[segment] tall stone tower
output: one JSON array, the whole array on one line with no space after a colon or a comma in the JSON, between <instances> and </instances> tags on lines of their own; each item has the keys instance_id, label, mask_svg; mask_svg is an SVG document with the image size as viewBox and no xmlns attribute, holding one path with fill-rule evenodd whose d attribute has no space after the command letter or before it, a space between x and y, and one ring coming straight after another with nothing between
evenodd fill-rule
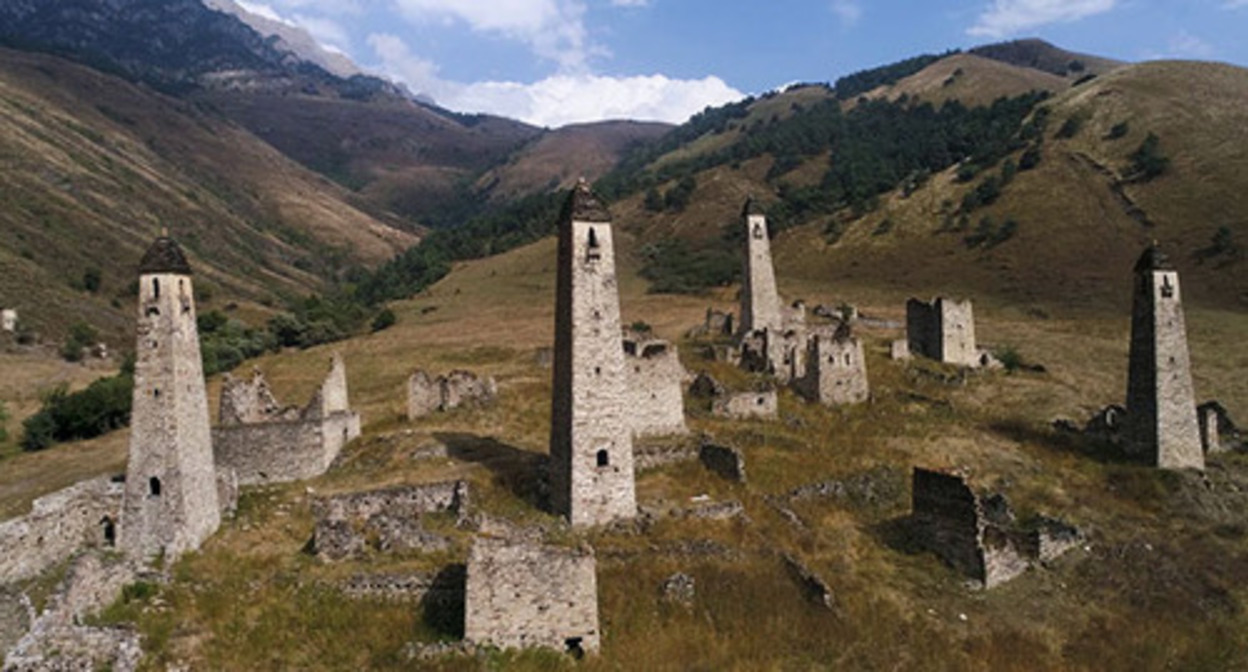
<instances>
[{"instance_id":1,"label":"tall stone tower","mask_svg":"<svg viewBox=\"0 0 1248 672\"><path fill-rule=\"evenodd\" d=\"M739 328L741 335L747 335L755 331L766 329L773 334L779 334L783 327L783 318L776 284L765 215L756 202L751 198L745 202L742 215L746 229L746 242L744 248L745 264L741 300Z\"/></svg>"},{"instance_id":2,"label":"tall stone tower","mask_svg":"<svg viewBox=\"0 0 1248 672\"><path fill-rule=\"evenodd\" d=\"M1195 403L1184 319L1177 272L1154 243L1141 256L1134 268L1135 272L1127 399L1127 450L1159 467L1172 469L1187 468L1204 469L1204 460Z\"/></svg>"},{"instance_id":3,"label":"tall stone tower","mask_svg":"<svg viewBox=\"0 0 1248 672\"><path fill-rule=\"evenodd\" d=\"M574 526L596 525L636 515L634 471L627 385L610 215L583 180L574 187L565 204L558 225L558 257L550 465L551 502L554 512L565 515Z\"/></svg>"},{"instance_id":4,"label":"tall stone tower","mask_svg":"<svg viewBox=\"0 0 1248 672\"><path fill-rule=\"evenodd\" d=\"M180 246L164 234L146 251L139 268L139 307L130 445L121 518L120 548L132 556L148 558L161 554L170 559L195 548L218 528L220 519L207 401L196 322L191 271Z\"/></svg>"}]
</instances>

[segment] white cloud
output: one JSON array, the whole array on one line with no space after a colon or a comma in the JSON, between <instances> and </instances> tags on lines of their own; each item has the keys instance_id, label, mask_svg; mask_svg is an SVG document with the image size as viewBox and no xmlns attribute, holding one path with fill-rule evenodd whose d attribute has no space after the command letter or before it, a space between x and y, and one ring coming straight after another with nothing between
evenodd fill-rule
<instances>
[{"instance_id":1,"label":"white cloud","mask_svg":"<svg viewBox=\"0 0 1248 672\"><path fill-rule=\"evenodd\" d=\"M644 7L650 4L650 0L611 0L611 5L618 7Z\"/></svg>"},{"instance_id":2,"label":"white cloud","mask_svg":"<svg viewBox=\"0 0 1248 672\"><path fill-rule=\"evenodd\" d=\"M832 11L837 15L844 26L848 27L857 23L862 13L862 9L858 2L854 0L832 0L831 7Z\"/></svg>"},{"instance_id":3,"label":"white cloud","mask_svg":"<svg viewBox=\"0 0 1248 672\"><path fill-rule=\"evenodd\" d=\"M341 50L350 46L351 41L347 30L339 23L331 19L303 14L294 14L294 22L313 36L322 47L335 47Z\"/></svg>"},{"instance_id":4,"label":"white cloud","mask_svg":"<svg viewBox=\"0 0 1248 672\"><path fill-rule=\"evenodd\" d=\"M272 21L283 23L287 25L294 25L292 22L279 15L271 6L263 4L247 2L243 0L235 0L238 5L248 12Z\"/></svg>"},{"instance_id":5,"label":"white cloud","mask_svg":"<svg viewBox=\"0 0 1248 672\"><path fill-rule=\"evenodd\" d=\"M398 10L410 20L420 22L436 21L463 22L474 31L499 34L527 45L540 57L556 62L563 71L583 71L586 67L590 56L601 53L600 49L590 43L584 22L585 4L579 0L494 0L487 2L456 0L393 0Z\"/></svg>"},{"instance_id":6,"label":"white cloud","mask_svg":"<svg viewBox=\"0 0 1248 672\"><path fill-rule=\"evenodd\" d=\"M975 25L966 30L969 35L993 38L1000 38L1051 23L1072 22L1113 9L1116 0L993 0L992 4L980 14Z\"/></svg>"},{"instance_id":7,"label":"white cloud","mask_svg":"<svg viewBox=\"0 0 1248 672\"><path fill-rule=\"evenodd\" d=\"M1196 36L1189 33L1185 30L1181 30L1168 40L1168 52L1163 56L1183 58L1206 59L1213 58L1216 49L1211 44Z\"/></svg>"},{"instance_id":8,"label":"white cloud","mask_svg":"<svg viewBox=\"0 0 1248 672\"><path fill-rule=\"evenodd\" d=\"M679 123L709 105L721 105L745 96L714 75L695 80L672 79L662 75L615 77L578 73L557 74L530 84L492 81L465 84L440 79L436 65L413 54L401 39L393 35L375 34L367 39L389 76L405 83L414 92L430 95L439 105L461 112L483 112L518 119L540 126L557 127L573 123L625 118Z\"/></svg>"},{"instance_id":9,"label":"white cloud","mask_svg":"<svg viewBox=\"0 0 1248 672\"><path fill-rule=\"evenodd\" d=\"M1226 0L1223 5L1223 8L1230 10L1241 8L1248 7L1248 0Z\"/></svg>"}]
</instances>

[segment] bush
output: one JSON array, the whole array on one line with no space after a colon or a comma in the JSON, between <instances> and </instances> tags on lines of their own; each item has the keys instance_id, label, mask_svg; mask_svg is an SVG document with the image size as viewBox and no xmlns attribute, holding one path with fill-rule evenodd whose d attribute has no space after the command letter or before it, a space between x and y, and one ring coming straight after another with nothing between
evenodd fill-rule
<instances>
[{"instance_id":1,"label":"bush","mask_svg":"<svg viewBox=\"0 0 1248 672\"><path fill-rule=\"evenodd\" d=\"M1112 126L1106 137L1110 140L1118 139L1123 137L1129 132L1129 124L1126 120Z\"/></svg>"},{"instance_id":2,"label":"bush","mask_svg":"<svg viewBox=\"0 0 1248 672\"><path fill-rule=\"evenodd\" d=\"M84 273L82 279L82 284L85 290L92 293L98 292L101 287L102 281L102 271L98 268L93 267L87 269Z\"/></svg>"},{"instance_id":3,"label":"bush","mask_svg":"<svg viewBox=\"0 0 1248 672\"><path fill-rule=\"evenodd\" d=\"M0 402L0 442L4 442L8 440L7 423L10 417L6 407L2 400Z\"/></svg>"},{"instance_id":4,"label":"bush","mask_svg":"<svg viewBox=\"0 0 1248 672\"><path fill-rule=\"evenodd\" d=\"M1081 129L1083 124L1083 119L1077 115L1073 115L1067 119L1059 129L1056 135L1057 138L1067 139L1075 137Z\"/></svg>"},{"instance_id":5,"label":"bush","mask_svg":"<svg viewBox=\"0 0 1248 672\"><path fill-rule=\"evenodd\" d=\"M384 330L396 324L397 320L396 314L388 307L381 310L374 318L371 324L371 331L374 333Z\"/></svg>"},{"instance_id":6,"label":"bush","mask_svg":"<svg viewBox=\"0 0 1248 672\"><path fill-rule=\"evenodd\" d=\"M1130 178L1139 181L1148 181L1162 174L1167 170L1170 160L1161 153L1159 144L1161 139L1151 131L1137 149L1129 157L1131 161L1130 170Z\"/></svg>"},{"instance_id":7,"label":"bush","mask_svg":"<svg viewBox=\"0 0 1248 672\"><path fill-rule=\"evenodd\" d=\"M22 449L28 451L42 450L57 442L92 438L127 425L130 419L133 389L133 376L125 373L97 380L84 390L70 394L63 384L44 394L42 408L23 423Z\"/></svg>"},{"instance_id":8,"label":"bush","mask_svg":"<svg viewBox=\"0 0 1248 672\"><path fill-rule=\"evenodd\" d=\"M993 356L1002 364L1006 371L1012 373L1020 369L1023 365L1023 359L1015 347L1011 345L1006 345L992 351Z\"/></svg>"},{"instance_id":9,"label":"bush","mask_svg":"<svg viewBox=\"0 0 1248 672\"><path fill-rule=\"evenodd\" d=\"M83 350L98 342L98 334L92 326L84 322L79 321L72 325L59 353L66 361L73 362L81 361L83 354Z\"/></svg>"},{"instance_id":10,"label":"bush","mask_svg":"<svg viewBox=\"0 0 1248 672\"><path fill-rule=\"evenodd\" d=\"M1020 158L1018 167L1020 171L1030 170L1038 166L1042 159L1041 151L1038 145L1033 145L1023 152Z\"/></svg>"}]
</instances>

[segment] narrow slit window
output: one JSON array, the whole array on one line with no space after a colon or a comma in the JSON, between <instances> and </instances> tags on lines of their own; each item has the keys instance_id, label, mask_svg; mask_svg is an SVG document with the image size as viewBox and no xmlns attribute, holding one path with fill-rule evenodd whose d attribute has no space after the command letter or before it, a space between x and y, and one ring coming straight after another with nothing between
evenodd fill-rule
<instances>
[{"instance_id":1,"label":"narrow slit window","mask_svg":"<svg viewBox=\"0 0 1248 672\"><path fill-rule=\"evenodd\" d=\"M601 254L600 245L596 234L596 230L592 227L588 229L587 246L587 261L595 261L601 258Z\"/></svg>"},{"instance_id":2,"label":"narrow slit window","mask_svg":"<svg viewBox=\"0 0 1248 672\"><path fill-rule=\"evenodd\" d=\"M609 466L609 454L607 450L603 449L597 451L596 457L597 467L604 467Z\"/></svg>"},{"instance_id":3,"label":"narrow slit window","mask_svg":"<svg viewBox=\"0 0 1248 672\"><path fill-rule=\"evenodd\" d=\"M153 294L155 299L160 299L160 286L159 279L153 277Z\"/></svg>"},{"instance_id":4,"label":"narrow slit window","mask_svg":"<svg viewBox=\"0 0 1248 672\"><path fill-rule=\"evenodd\" d=\"M160 497L162 488L160 479L154 476L149 479L149 493L151 497Z\"/></svg>"}]
</instances>

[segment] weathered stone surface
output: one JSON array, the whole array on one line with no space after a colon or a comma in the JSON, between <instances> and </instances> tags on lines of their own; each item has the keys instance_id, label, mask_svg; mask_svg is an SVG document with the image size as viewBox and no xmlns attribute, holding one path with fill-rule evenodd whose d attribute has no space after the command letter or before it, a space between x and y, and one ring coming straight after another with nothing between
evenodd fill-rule
<instances>
[{"instance_id":1,"label":"weathered stone surface","mask_svg":"<svg viewBox=\"0 0 1248 672\"><path fill-rule=\"evenodd\" d=\"M12 333L16 331L18 319L18 312L14 309L7 308L0 311L0 331Z\"/></svg>"},{"instance_id":2,"label":"weathered stone surface","mask_svg":"<svg viewBox=\"0 0 1248 672\"><path fill-rule=\"evenodd\" d=\"M35 618L30 629L5 655L4 672L56 670L90 670L94 669L135 670L142 655L138 633L126 628L99 628L80 625L84 618L101 610L119 596L123 586L141 577L137 567L124 560L105 559L94 553L86 553L76 558L55 591L49 598L44 611Z\"/></svg>"},{"instance_id":3,"label":"weathered stone surface","mask_svg":"<svg viewBox=\"0 0 1248 672\"><path fill-rule=\"evenodd\" d=\"M568 549L500 538L478 537L473 546L468 560L464 636L473 645L492 645L504 648L546 647L575 654L598 651L600 645L595 556L591 548Z\"/></svg>"},{"instance_id":4,"label":"weathered stone surface","mask_svg":"<svg viewBox=\"0 0 1248 672\"><path fill-rule=\"evenodd\" d=\"M695 446L685 443L674 445L643 443L638 443L635 448L634 455L634 466L637 471L651 469L670 464L695 460L698 456L698 450Z\"/></svg>"},{"instance_id":5,"label":"weathered stone surface","mask_svg":"<svg viewBox=\"0 0 1248 672\"><path fill-rule=\"evenodd\" d=\"M739 450L733 447L717 444L705 439L700 445L699 458L706 468L726 479L741 483L746 482L745 457Z\"/></svg>"},{"instance_id":6,"label":"weathered stone surface","mask_svg":"<svg viewBox=\"0 0 1248 672\"><path fill-rule=\"evenodd\" d=\"M0 523L0 584L32 578L64 560L82 547L111 547L115 545L117 531L116 526L121 506L123 485L106 477L81 482L35 500L30 514Z\"/></svg>"},{"instance_id":7,"label":"weathered stone surface","mask_svg":"<svg viewBox=\"0 0 1248 672\"><path fill-rule=\"evenodd\" d=\"M660 586L660 594L664 600L686 606L691 606L696 595L696 583L695 578L682 572L678 572L666 578Z\"/></svg>"},{"instance_id":8,"label":"weathered stone surface","mask_svg":"<svg viewBox=\"0 0 1248 672\"><path fill-rule=\"evenodd\" d=\"M1026 570L1029 564L1024 554L1025 542L1012 527L1013 515L1002 496L982 498L974 493L961 476L928 470L916 467L913 475L912 492L913 520L917 538L924 547L935 553L960 572L990 588L1009 580Z\"/></svg>"},{"instance_id":9,"label":"weathered stone surface","mask_svg":"<svg viewBox=\"0 0 1248 672\"><path fill-rule=\"evenodd\" d=\"M976 344L972 304L970 300L957 301L939 297L929 303L913 298L908 300L906 306L906 326L909 352L913 355L921 355L937 361L969 367L979 366L979 354Z\"/></svg>"},{"instance_id":10,"label":"weathered stone surface","mask_svg":"<svg viewBox=\"0 0 1248 672\"><path fill-rule=\"evenodd\" d=\"M1204 458L1194 396L1184 317L1177 274L1154 244L1145 250L1135 268L1127 397L1126 450L1158 467L1170 469L1204 469Z\"/></svg>"},{"instance_id":11,"label":"weathered stone surface","mask_svg":"<svg viewBox=\"0 0 1248 672\"><path fill-rule=\"evenodd\" d=\"M705 520L729 520L737 518L748 518L742 503L736 499L720 502L704 502L682 509L678 512L680 517Z\"/></svg>"},{"instance_id":12,"label":"weathered stone surface","mask_svg":"<svg viewBox=\"0 0 1248 672\"><path fill-rule=\"evenodd\" d=\"M778 398L775 389L766 391L730 393L724 396L714 399L712 403L712 415L736 419L756 418L771 419L778 415Z\"/></svg>"},{"instance_id":13,"label":"weathered stone surface","mask_svg":"<svg viewBox=\"0 0 1248 672\"><path fill-rule=\"evenodd\" d=\"M461 370L454 370L443 376L432 377L422 370L418 370L409 378L408 391L407 418L413 420L437 412L445 412L462 406L491 404L496 400L498 395L497 384L493 377L480 378L472 372Z\"/></svg>"},{"instance_id":14,"label":"weathered stone surface","mask_svg":"<svg viewBox=\"0 0 1248 672\"><path fill-rule=\"evenodd\" d=\"M1030 556L1041 562L1049 562L1059 557L1084 542L1084 536L1078 528L1061 520L1044 516L1040 516L1035 522L1033 527L1028 536L1031 546L1027 551Z\"/></svg>"},{"instance_id":15,"label":"weathered stone surface","mask_svg":"<svg viewBox=\"0 0 1248 672\"><path fill-rule=\"evenodd\" d=\"M1086 424L1083 430L1085 434L1101 440L1116 444L1121 442L1126 423L1126 409L1118 405L1109 405L1093 416Z\"/></svg>"},{"instance_id":16,"label":"weathered stone surface","mask_svg":"<svg viewBox=\"0 0 1248 672\"><path fill-rule=\"evenodd\" d=\"M574 527L598 525L636 516L636 506L628 371L620 341L621 323L611 223L602 217L605 211L577 207L577 202L597 202L583 182L573 189L559 223L550 462L550 501L553 512L566 516ZM577 219L573 215L579 212L594 212L593 219Z\"/></svg>"},{"instance_id":17,"label":"weathered stone surface","mask_svg":"<svg viewBox=\"0 0 1248 672\"><path fill-rule=\"evenodd\" d=\"M468 484L464 481L448 481L423 485L391 487L377 490L322 497L313 501L312 510L317 519L312 545L318 556L326 560L335 561L362 555L370 548L383 552L444 550L450 543L445 537L428 532L421 523L421 515L439 512L453 513L462 520L466 517L469 504Z\"/></svg>"},{"instance_id":18,"label":"weathered stone surface","mask_svg":"<svg viewBox=\"0 0 1248 672\"><path fill-rule=\"evenodd\" d=\"M900 361L909 360L911 356L909 345L909 341L904 339L898 339L890 342L890 359Z\"/></svg>"},{"instance_id":19,"label":"weathered stone surface","mask_svg":"<svg viewBox=\"0 0 1248 672\"><path fill-rule=\"evenodd\" d=\"M835 595L828 584L818 575L792 554L784 553L782 557L786 567L808 600L830 610L835 610L837 606Z\"/></svg>"},{"instance_id":20,"label":"weathered stone surface","mask_svg":"<svg viewBox=\"0 0 1248 672\"><path fill-rule=\"evenodd\" d=\"M120 527L120 549L136 557L151 558L161 553L168 561L196 548L219 527L220 519L215 469L190 270L175 242L162 236L149 250L140 269L137 337L129 455Z\"/></svg>"},{"instance_id":21,"label":"weathered stone surface","mask_svg":"<svg viewBox=\"0 0 1248 672\"><path fill-rule=\"evenodd\" d=\"M282 406L273 396L260 372L256 371L250 381L228 380L222 391L220 418L221 424L212 430L213 448L217 468L233 470L239 484L276 483L312 478L327 471L346 444L361 434L361 416L350 409L345 365L341 356L337 353L332 357L326 377L307 405L302 408Z\"/></svg>"},{"instance_id":22,"label":"weathered stone surface","mask_svg":"<svg viewBox=\"0 0 1248 672\"><path fill-rule=\"evenodd\" d=\"M849 334L849 328L845 327L832 336L813 335L808 341L808 351L805 364L805 375L794 380L794 389L802 396L809 401L826 405L845 405L866 402L870 395L865 358L861 341Z\"/></svg>"},{"instance_id":23,"label":"weathered stone surface","mask_svg":"<svg viewBox=\"0 0 1248 672\"><path fill-rule=\"evenodd\" d=\"M1200 430L1203 449L1207 454L1231 451L1244 448L1244 440L1239 429L1231 419L1223 404L1216 401L1209 401L1200 405L1197 409Z\"/></svg>"},{"instance_id":24,"label":"weathered stone surface","mask_svg":"<svg viewBox=\"0 0 1248 672\"><path fill-rule=\"evenodd\" d=\"M668 436L688 433L685 423L682 387L687 374L679 359L677 349L666 341L634 336L624 338L625 365L628 371L629 413L632 420L634 437Z\"/></svg>"}]
</instances>

